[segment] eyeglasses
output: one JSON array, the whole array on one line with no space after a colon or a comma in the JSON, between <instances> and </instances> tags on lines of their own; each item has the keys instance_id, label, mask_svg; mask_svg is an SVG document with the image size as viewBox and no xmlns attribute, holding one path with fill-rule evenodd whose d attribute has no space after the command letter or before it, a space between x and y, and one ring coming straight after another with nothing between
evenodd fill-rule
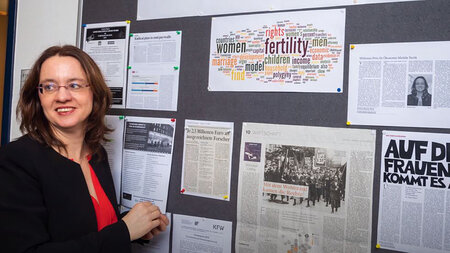
<instances>
[{"instance_id":1,"label":"eyeglasses","mask_svg":"<svg viewBox=\"0 0 450 253\"><path fill-rule=\"evenodd\" d=\"M90 86L89 84L84 84L72 83L65 85L57 85L53 83L50 83L46 84L39 84L37 88L41 94L54 94L57 90L58 92L60 88L63 87L69 91L70 92L79 92L83 90L83 88L86 88Z\"/></svg>"}]
</instances>

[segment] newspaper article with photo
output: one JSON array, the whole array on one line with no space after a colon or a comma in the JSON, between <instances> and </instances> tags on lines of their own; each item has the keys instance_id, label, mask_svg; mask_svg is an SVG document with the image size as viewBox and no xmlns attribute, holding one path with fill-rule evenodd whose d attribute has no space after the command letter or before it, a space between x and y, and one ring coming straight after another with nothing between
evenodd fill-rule
<instances>
[{"instance_id":1,"label":"newspaper article with photo","mask_svg":"<svg viewBox=\"0 0 450 253\"><path fill-rule=\"evenodd\" d=\"M171 169L173 150L173 143L175 131L175 119L140 117L127 117L125 123L125 132L123 156L121 204L126 207L131 208L138 202L149 201L158 206L163 214L166 211L168 191Z\"/></svg>"},{"instance_id":2,"label":"newspaper article with photo","mask_svg":"<svg viewBox=\"0 0 450 253\"><path fill-rule=\"evenodd\" d=\"M181 189L181 193L192 195L229 201L233 139L234 125L232 122L203 121L196 120L185 120L184 150Z\"/></svg>"},{"instance_id":3,"label":"newspaper article with photo","mask_svg":"<svg viewBox=\"0 0 450 253\"><path fill-rule=\"evenodd\" d=\"M260 14L212 18L210 50L209 83L208 90L213 91L306 92L327 92L336 93L342 91L343 81L343 73L345 26L345 9L335 9L331 10L323 10Z\"/></svg>"},{"instance_id":4,"label":"newspaper article with photo","mask_svg":"<svg viewBox=\"0 0 450 253\"><path fill-rule=\"evenodd\" d=\"M316 0L312 1L286 0L281 1L265 0L250 0L242 1L238 0L216 1L192 0L185 2L181 2L177 0L153 1L155 0L137 0L137 20L159 19L192 16L209 16L250 12L273 11L289 10L324 7L367 4L380 3L402 2L413 1L421 1L419 0ZM172 8L177 5L180 8Z\"/></svg>"},{"instance_id":5,"label":"newspaper article with photo","mask_svg":"<svg viewBox=\"0 0 450 253\"><path fill-rule=\"evenodd\" d=\"M106 115L105 120L106 126L114 131L110 133L105 137L108 139L103 145L108 155L108 162L110 166L112 176L116 192L117 202L120 203L121 176L122 170L122 155L123 147L124 125L124 116Z\"/></svg>"},{"instance_id":6,"label":"newspaper article with photo","mask_svg":"<svg viewBox=\"0 0 450 253\"><path fill-rule=\"evenodd\" d=\"M83 44L83 50L91 56L100 68L107 84L111 91L113 96L113 108L124 108L125 106L126 80L128 51L129 29L130 25L126 20L121 22L100 23L92 24L88 24L84 27Z\"/></svg>"},{"instance_id":7,"label":"newspaper article with photo","mask_svg":"<svg viewBox=\"0 0 450 253\"><path fill-rule=\"evenodd\" d=\"M236 242L235 248L237 253L268 253L305 252L309 253L370 252L372 213L372 193L376 132L371 130L347 129L252 123L243 123L242 138L239 171Z\"/></svg>"},{"instance_id":8,"label":"newspaper article with photo","mask_svg":"<svg viewBox=\"0 0 450 253\"><path fill-rule=\"evenodd\" d=\"M380 44L361 44L351 45L350 54L349 77L348 123L359 125L373 125L419 127L444 128L450 128L450 117L442 117L450 113L450 41L439 41L437 42L386 43Z\"/></svg>"},{"instance_id":9,"label":"newspaper article with photo","mask_svg":"<svg viewBox=\"0 0 450 253\"><path fill-rule=\"evenodd\" d=\"M181 31L171 31L169 32L134 33L130 40L130 55L129 64L131 68L128 73L127 100L127 108L136 109L175 111L177 110L180 57L181 53Z\"/></svg>"},{"instance_id":10,"label":"newspaper article with photo","mask_svg":"<svg viewBox=\"0 0 450 253\"><path fill-rule=\"evenodd\" d=\"M450 252L450 192L450 173L449 169L450 159L450 135L446 134L392 131L383 131L381 158L380 193L377 242L381 248L406 252L437 253Z\"/></svg>"},{"instance_id":11,"label":"newspaper article with photo","mask_svg":"<svg viewBox=\"0 0 450 253\"><path fill-rule=\"evenodd\" d=\"M191 216L177 214L173 214L173 229L172 248L172 252L187 253L207 252L216 253L231 253L232 226L232 222L228 221Z\"/></svg>"}]
</instances>

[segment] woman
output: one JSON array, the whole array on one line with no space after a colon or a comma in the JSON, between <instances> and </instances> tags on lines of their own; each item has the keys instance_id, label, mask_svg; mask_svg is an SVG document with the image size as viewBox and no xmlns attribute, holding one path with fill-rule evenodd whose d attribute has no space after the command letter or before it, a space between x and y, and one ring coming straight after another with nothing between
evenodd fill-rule
<instances>
[{"instance_id":1,"label":"woman","mask_svg":"<svg viewBox=\"0 0 450 253\"><path fill-rule=\"evenodd\" d=\"M423 76L419 76L414 79L411 90L411 94L408 95L407 100L407 105L416 106L431 106L431 94L428 93L428 85L426 80Z\"/></svg>"},{"instance_id":2,"label":"woman","mask_svg":"<svg viewBox=\"0 0 450 253\"><path fill-rule=\"evenodd\" d=\"M34 65L22 90L16 113L22 118L20 128L26 135L2 148L0 152L0 234L2 252L43 252L47 253L58 252L70 253L91 252L130 252L130 242L140 238L149 239L166 229L168 221L157 207L148 202L136 204L121 220L118 212L113 182L107 159L107 155L100 143L105 139L104 134L111 130L104 125L104 116L111 103L111 95L98 67L86 53L73 46L55 46L44 51Z\"/></svg>"}]
</instances>

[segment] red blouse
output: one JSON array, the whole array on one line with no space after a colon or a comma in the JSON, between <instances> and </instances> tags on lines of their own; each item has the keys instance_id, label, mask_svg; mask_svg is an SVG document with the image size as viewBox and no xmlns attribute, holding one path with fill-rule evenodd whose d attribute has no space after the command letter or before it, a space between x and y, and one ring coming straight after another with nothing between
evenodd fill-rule
<instances>
[{"instance_id":1,"label":"red blouse","mask_svg":"<svg viewBox=\"0 0 450 253\"><path fill-rule=\"evenodd\" d=\"M117 222L117 217L113 207L110 201L104 191L91 165L89 164L91 176L94 188L97 196L97 200L91 196L92 201L95 209L96 215L97 220L98 230L99 231L105 227L112 224ZM91 157L88 157L89 161Z\"/></svg>"}]
</instances>

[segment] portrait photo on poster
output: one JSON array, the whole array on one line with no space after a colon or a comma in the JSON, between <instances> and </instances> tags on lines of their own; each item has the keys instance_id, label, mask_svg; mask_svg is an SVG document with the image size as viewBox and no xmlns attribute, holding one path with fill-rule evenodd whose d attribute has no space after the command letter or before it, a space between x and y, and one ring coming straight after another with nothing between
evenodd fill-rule
<instances>
[{"instance_id":1,"label":"portrait photo on poster","mask_svg":"<svg viewBox=\"0 0 450 253\"><path fill-rule=\"evenodd\" d=\"M431 74L409 74L409 84L407 100L407 106L431 106L432 98L431 92L432 76Z\"/></svg>"}]
</instances>

